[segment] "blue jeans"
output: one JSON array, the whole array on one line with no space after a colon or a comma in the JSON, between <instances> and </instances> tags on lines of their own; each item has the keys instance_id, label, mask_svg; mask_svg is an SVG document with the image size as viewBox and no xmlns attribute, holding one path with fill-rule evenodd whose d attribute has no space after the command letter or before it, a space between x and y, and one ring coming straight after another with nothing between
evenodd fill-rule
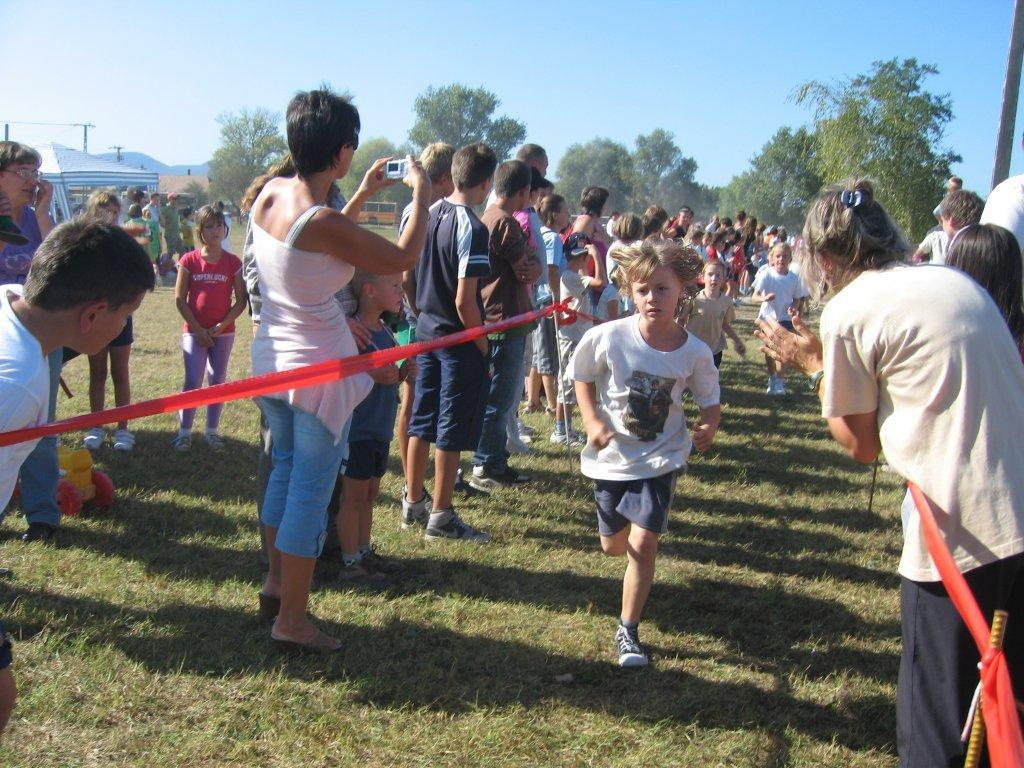
<instances>
[{"instance_id":1,"label":"blue jeans","mask_svg":"<svg viewBox=\"0 0 1024 768\"><path fill-rule=\"evenodd\" d=\"M317 557L321 552L326 534L327 509L347 445L347 439L335 441L335 437L314 415L298 410L283 400L263 397L257 400L268 424L273 441L272 455L273 467L269 477L261 511L263 525L278 529L275 544L278 550L297 557Z\"/></svg>"},{"instance_id":2,"label":"blue jeans","mask_svg":"<svg viewBox=\"0 0 1024 768\"><path fill-rule=\"evenodd\" d=\"M474 466L483 466L487 471L500 473L505 471L509 455L507 448L507 425L508 413L515 404L517 395L521 392L523 381L521 374L526 338L522 336L513 339L491 340L490 345L490 360L492 373L478 446L473 459Z\"/></svg>"},{"instance_id":3,"label":"blue jeans","mask_svg":"<svg viewBox=\"0 0 1024 768\"><path fill-rule=\"evenodd\" d=\"M23 463L20 472L22 508L28 523L43 523L55 526L60 524L61 512L57 504L57 487L59 479L59 469L57 451L57 436L50 436L41 439ZM48 357L50 385L50 393L48 411L48 421L52 422L55 418L57 397L63 357L63 348L57 348Z\"/></svg>"}]
</instances>

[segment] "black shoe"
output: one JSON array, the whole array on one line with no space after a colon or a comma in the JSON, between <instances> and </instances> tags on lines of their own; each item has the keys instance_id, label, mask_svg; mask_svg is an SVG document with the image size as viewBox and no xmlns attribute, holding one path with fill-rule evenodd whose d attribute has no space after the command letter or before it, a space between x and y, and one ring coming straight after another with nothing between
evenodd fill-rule
<instances>
[{"instance_id":1,"label":"black shoe","mask_svg":"<svg viewBox=\"0 0 1024 768\"><path fill-rule=\"evenodd\" d=\"M460 467L456 473L456 480L452 491L458 493L466 497L473 497L481 494L481 492L465 481L462 468Z\"/></svg>"},{"instance_id":2,"label":"black shoe","mask_svg":"<svg viewBox=\"0 0 1024 768\"><path fill-rule=\"evenodd\" d=\"M45 523L38 522L34 522L29 524L27 531L21 537L22 541L28 543L34 541L47 541L52 538L57 528L56 526Z\"/></svg>"}]
</instances>

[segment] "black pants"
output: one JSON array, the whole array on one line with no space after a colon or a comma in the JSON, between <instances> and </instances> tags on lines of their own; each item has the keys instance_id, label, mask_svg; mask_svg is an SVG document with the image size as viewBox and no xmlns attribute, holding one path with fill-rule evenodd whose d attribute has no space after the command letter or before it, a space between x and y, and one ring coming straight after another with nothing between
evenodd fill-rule
<instances>
[{"instance_id":1,"label":"black pants","mask_svg":"<svg viewBox=\"0 0 1024 768\"><path fill-rule=\"evenodd\" d=\"M902 653L897 694L897 738L901 768L940 768L963 765L965 750L959 738L979 677L979 652L966 626L960 617L941 582L916 582L903 578L901 582ZM1005 609L1010 615L1004 642L1004 649L1016 697L1024 695L1024 554L1019 554L967 572L964 576L987 621L991 622L994 610Z\"/></svg>"}]
</instances>

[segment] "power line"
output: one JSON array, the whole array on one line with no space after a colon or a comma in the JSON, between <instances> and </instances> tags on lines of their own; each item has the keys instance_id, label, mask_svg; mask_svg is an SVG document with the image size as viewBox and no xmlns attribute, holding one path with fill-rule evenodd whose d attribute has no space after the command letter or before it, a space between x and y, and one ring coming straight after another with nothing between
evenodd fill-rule
<instances>
[{"instance_id":1,"label":"power line","mask_svg":"<svg viewBox=\"0 0 1024 768\"><path fill-rule=\"evenodd\" d=\"M9 125L15 125L38 126L61 127L79 127L83 128L83 152L88 152L88 129L97 127L90 123L56 123L44 122L22 121L14 121L4 120L4 139L9 141Z\"/></svg>"}]
</instances>

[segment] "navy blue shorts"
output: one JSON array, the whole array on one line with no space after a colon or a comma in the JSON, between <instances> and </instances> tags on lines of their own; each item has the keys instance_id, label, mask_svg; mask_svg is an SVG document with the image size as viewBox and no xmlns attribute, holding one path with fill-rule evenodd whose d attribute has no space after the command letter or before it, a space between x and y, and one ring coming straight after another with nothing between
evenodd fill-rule
<instances>
[{"instance_id":1,"label":"navy blue shorts","mask_svg":"<svg viewBox=\"0 0 1024 768\"><path fill-rule=\"evenodd\" d=\"M597 507L599 533L603 536L611 536L619 532L628 524L633 524L658 534L663 534L667 531L668 513L674 493L677 470L657 477L628 481L595 480L594 494Z\"/></svg>"},{"instance_id":2,"label":"navy blue shorts","mask_svg":"<svg viewBox=\"0 0 1024 768\"><path fill-rule=\"evenodd\" d=\"M366 480L383 477L386 472L389 455L390 442L372 439L366 439L348 443L348 456L343 465L342 473L345 477L357 480Z\"/></svg>"},{"instance_id":3,"label":"navy blue shorts","mask_svg":"<svg viewBox=\"0 0 1024 768\"><path fill-rule=\"evenodd\" d=\"M118 336L110 342L109 347L121 347L131 345L134 341L132 316L129 316L126 321L124 328Z\"/></svg>"},{"instance_id":4,"label":"navy blue shorts","mask_svg":"<svg viewBox=\"0 0 1024 768\"><path fill-rule=\"evenodd\" d=\"M489 388L489 356L483 355L474 343L465 343L460 345L418 355L418 376L408 434L435 444L438 449L454 452L474 451L478 445Z\"/></svg>"},{"instance_id":5,"label":"navy blue shorts","mask_svg":"<svg viewBox=\"0 0 1024 768\"><path fill-rule=\"evenodd\" d=\"M10 666L12 662L12 647L10 639L6 632L4 624L0 620L0 669L4 669Z\"/></svg>"}]
</instances>

